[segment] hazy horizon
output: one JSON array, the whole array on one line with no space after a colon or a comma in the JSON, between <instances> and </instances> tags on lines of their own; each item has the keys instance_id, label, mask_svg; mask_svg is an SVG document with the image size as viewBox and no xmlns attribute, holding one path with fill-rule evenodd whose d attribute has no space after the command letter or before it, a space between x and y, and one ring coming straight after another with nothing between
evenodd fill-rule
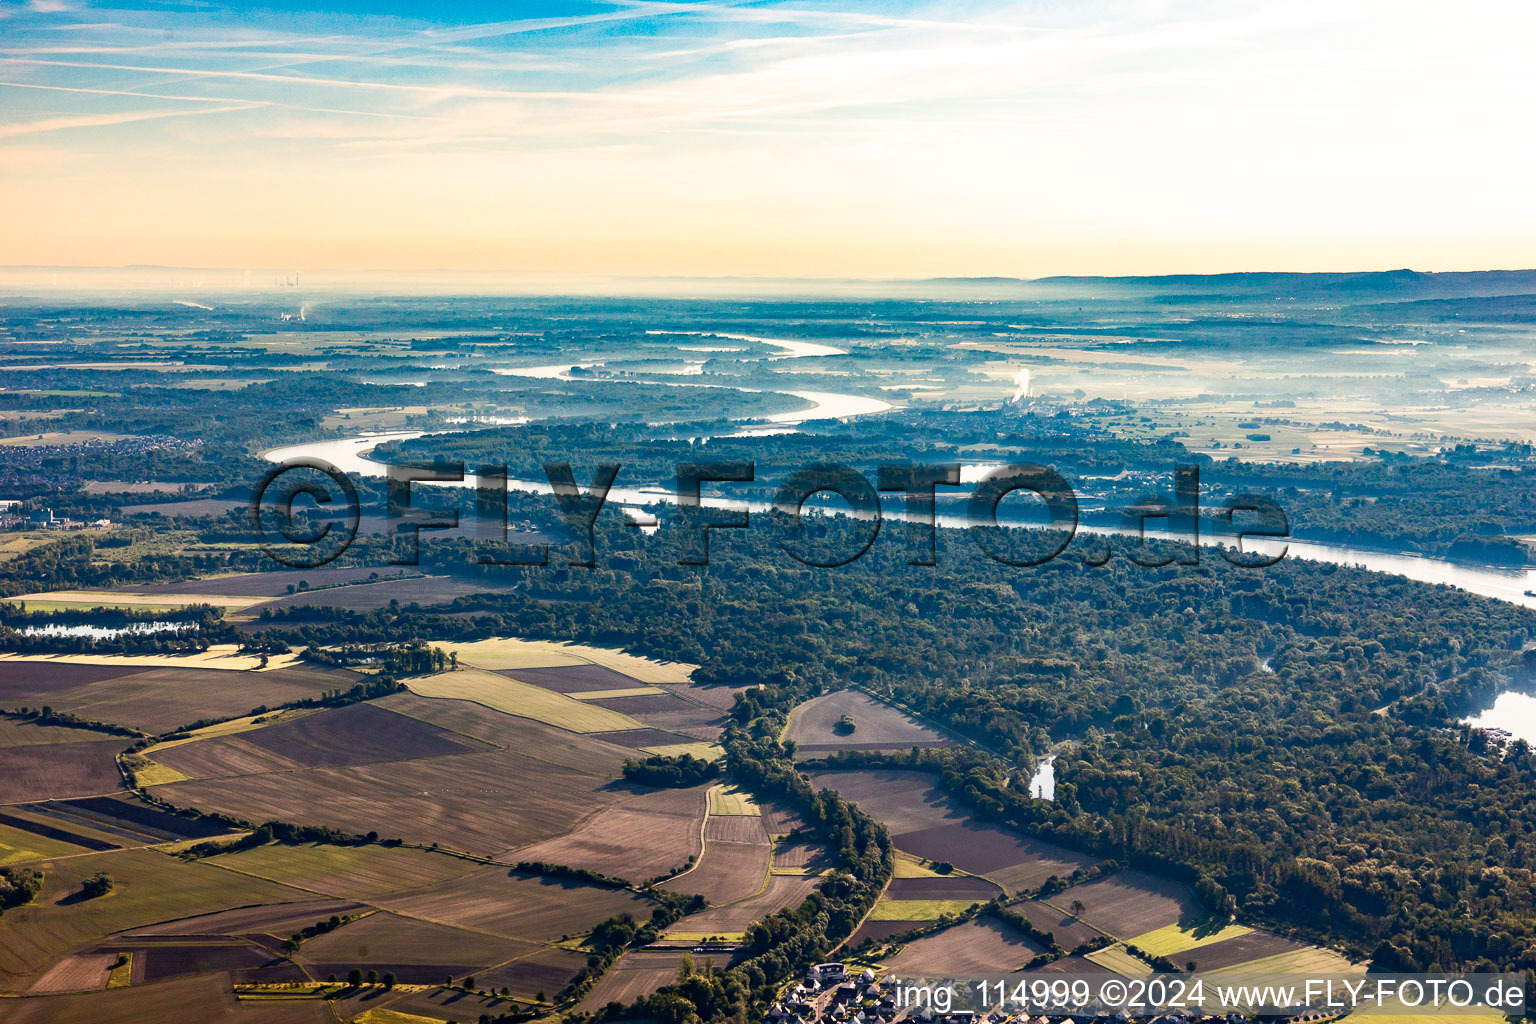
<instances>
[{"instance_id":1,"label":"hazy horizon","mask_svg":"<svg viewBox=\"0 0 1536 1024\"><path fill-rule=\"evenodd\" d=\"M1517 202L1536 143L1505 116L1536 101L1525 48L1536 12L1487 1L1446 11L1378 2L1242 7L1195 0L1170 5L832 2L729 4L619 0L553 0L520 6L514 19L487 5L368 0L209 7L128 0L32 0L0 7L7 40L0 48L0 215L7 223L0 264L87 266L461 268L579 276L889 278L1207 273L1254 267L1330 270L1364 267L1536 266L1536 212Z\"/></svg>"}]
</instances>

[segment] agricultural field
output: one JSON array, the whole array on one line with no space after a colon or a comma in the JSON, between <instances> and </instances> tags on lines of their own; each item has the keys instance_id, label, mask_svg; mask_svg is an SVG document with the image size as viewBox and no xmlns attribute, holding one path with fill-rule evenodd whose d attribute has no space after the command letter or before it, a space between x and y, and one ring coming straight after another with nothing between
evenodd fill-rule
<instances>
[{"instance_id":1,"label":"agricultural field","mask_svg":"<svg viewBox=\"0 0 1536 1024\"><path fill-rule=\"evenodd\" d=\"M24 654L9 652L0 655L0 669L8 672L16 664L81 665L113 667L176 668L249 672L254 671L272 671L291 666L297 661L297 654L270 655L266 669L260 668L260 655L238 653L238 644L213 644L206 651L184 654ZM110 595L96 595L98 600L74 602L87 607L110 606L141 607L129 600L132 596L117 592ZM150 606L173 607L189 604L213 603L201 597L167 605L164 601L146 601ZM30 607L41 595L33 595L24 599ZM49 600L39 603L56 604L61 602ZM112 600L99 600L105 596Z\"/></svg>"},{"instance_id":2,"label":"agricultural field","mask_svg":"<svg viewBox=\"0 0 1536 1024\"><path fill-rule=\"evenodd\" d=\"M1172 958L1189 950L1249 934L1253 931L1246 926L1210 919L1181 922L1126 940L1132 945L1152 956L1165 956Z\"/></svg>"},{"instance_id":3,"label":"agricultural field","mask_svg":"<svg viewBox=\"0 0 1536 1024\"><path fill-rule=\"evenodd\" d=\"M1076 886L1051 896L1046 902L1063 911L1070 911L1087 924L1115 938L1127 939L1186 921L1193 923L1204 919L1205 913L1187 886L1132 870L1125 870L1083 885Z\"/></svg>"},{"instance_id":4,"label":"agricultural field","mask_svg":"<svg viewBox=\"0 0 1536 1024\"><path fill-rule=\"evenodd\" d=\"M29 994L37 994L100 990L106 988L116 957L112 954L77 954L62 959L35 981L27 990Z\"/></svg>"},{"instance_id":5,"label":"agricultural field","mask_svg":"<svg viewBox=\"0 0 1536 1024\"><path fill-rule=\"evenodd\" d=\"M917 899L903 900L881 899L872 910L868 919L873 921L929 922L937 921L949 915L957 915L963 913L979 901L967 899Z\"/></svg>"},{"instance_id":6,"label":"agricultural field","mask_svg":"<svg viewBox=\"0 0 1536 1024\"><path fill-rule=\"evenodd\" d=\"M1365 973L1364 963L1357 963L1331 950L1313 946L1272 954L1225 967L1206 967L1201 969L1219 972L1233 972L1309 975Z\"/></svg>"},{"instance_id":7,"label":"agricultural field","mask_svg":"<svg viewBox=\"0 0 1536 1024\"><path fill-rule=\"evenodd\" d=\"M31 745L24 741L31 737L23 723L8 730L8 744L0 747L0 803L20 803L29 801L76 797L113 792L123 787L115 755L131 742L130 738L83 730L73 730L81 739L62 743L58 732L39 732L35 737L44 741Z\"/></svg>"},{"instance_id":8,"label":"agricultural field","mask_svg":"<svg viewBox=\"0 0 1536 1024\"><path fill-rule=\"evenodd\" d=\"M51 706L87 718L124 726L152 734L165 733L196 721L245 715L256 707L269 707L319 697L329 690L350 688L360 676L350 671L297 664L290 667L240 671L234 676L205 667L150 668L134 667L130 672L65 690L48 693Z\"/></svg>"},{"instance_id":9,"label":"agricultural field","mask_svg":"<svg viewBox=\"0 0 1536 1024\"><path fill-rule=\"evenodd\" d=\"M447 652L457 653L460 663L488 670L497 671L590 665L606 668L646 685L671 684L687 684L696 666L675 662L660 662L614 650L561 642L530 640L508 637L469 642L437 644Z\"/></svg>"},{"instance_id":10,"label":"agricultural field","mask_svg":"<svg viewBox=\"0 0 1536 1024\"><path fill-rule=\"evenodd\" d=\"M236 1001L230 993L227 981L209 974L157 984L112 989L105 992L42 996L5 1000L5 1024L102 1024L108 1022L152 1022L156 1024L334 1024L335 1019L320 1000L288 1001L270 1006Z\"/></svg>"},{"instance_id":11,"label":"agricultural field","mask_svg":"<svg viewBox=\"0 0 1536 1024\"><path fill-rule=\"evenodd\" d=\"M699 968L711 961L723 967L730 959L725 955L690 954L686 949L676 948L649 947L626 952L598 981L580 1003L579 1009L590 1012L600 1010L612 1001L627 1004L677 980L679 968L685 956L692 959Z\"/></svg>"},{"instance_id":12,"label":"agricultural field","mask_svg":"<svg viewBox=\"0 0 1536 1024\"><path fill-rule=\"evenodd\" d=\"M1264 931L1254 930L1243 935L1227 938L1174 954L1164 954L1183 969L1192 961L1198 971L1212 971L1243 966L1255 962L1261 962L1273 957L1289 955L1303 955L1314 947Z\"/></svg>"},{"instance_id":13,"label":"agricultural field","mask_svg":"<svg viewBox=\"0 0 1536 1024\"><path fill-rule=\"evenodd\" d=\"M557 878L519 874L498 866L487 866L448 880L372 899L375 905L409 917L530 942L547 942L584 933L605 918L628 912L638 920L648 919L655 903L648 898L628 890L606 888Z\"/></svg>"},{"instance_id":14,"label":"agricultural field","mask_svg":"<svg viewBox=\"0 0 1536 1024\"><path fill-rule=\"evenodd\" d=\"M948 862L966 872L985 877L1009 893L1035 889L1052 876L1063 877L1094 863L1093 859L1041 841L1021 836L998 826L976 821L940 789L932 775L908 771L816 771L811 774L817 786L829 786L886 825L898 850L932 862Z\"/></svg>"},{"instance_id":15,"label":"agricultural field","mask_svg":"<svg viewBox=\"0 0 1536 1024\"><path fill-rule=\"evenodd\" d=\"M458 735L431 724L365 702L306 715L292 716L271 725L146 753L150 757L191 779L298 769L339 767L376 761L403 761L493 750L490 744Z\"/></svg>"},{"instance_id":16,"label":"agricultural field","mask_svg":"<svg viewBox=\"0 0 1536 1024\"><path fill-rule=\"evenodd\" d=\"M900 972L1002 973L1017 970L1046 950L1019 931L993 918L984 916L911 941L885 963L890 970Z\"/></svg>"},{"instance_id":17,"label":"agricultural field","mask_svg":"<svg viewBox=\"0 0 1536 1024\"><path fill-rule=\"evenodd\" d=\"M560 864L589 870L638 882L675 870L703 852L701 832L708 797L706 785L681 789L650 791L637 790L609 806L602 807L563 836L517 849L502 851L502 859Z\"/></svg>"},{"instance_id":18,"label":"agricultural field","mask_svg":"<svg viewBox=\"0 0 1536 1024\"><path fill-rule=\"evenodd\" d=\"M948 745L946 737L903 713L857 690L842 690L809 700L794 709L781 739L796 743L798 753L803 756L817 756L837 750L860 750L905 749ZM843 723L845 718L853 725L850 731Z\"/></svg>"},{"instance_id":19,"label":"agricultural field","mask_svg":"<svg viewBox=\"0 0 1536 1024\"><path fill-rule=\"evenodd\" d=\"M662 888L677 892L695 893L704 896L711 906L720 906L749 898L762 891L770 876L773 848L760 814L736 813L756 806L718 785L710 791L711 812L704 824L704 847L702 856L690 870L662 884ZM726 808L728 813L718 813L713 809L717 804Z\"/></svg>"},{"instance_id":20,"label":"agricultural field","mask_svg":"<svg viewBox=\"0 0 1536 1024\"><path fill-rule=\"evenodd\" d=\"M770 875L765 886L755 895L737 902L709 909L682 919L666 932L666 938L690 941L713 935L740 936L754 922L781 909L800 904L820 883L819 877L796 875Z\"/></svg>"},{"instance_id":21,"label":"agricultural field","mask_svg":"<svg viewBox=\"0 0 1536 1024\"><path fill-rule=\"evenodd\" d=\"M309 844L297 846L274 844L231 853L219 854L201 862L232 873L279 881L311 898L316 894L348 900L369 900L400 891L428 886L469 874L479 867L473 861L409 848L371 844L352 846Z\"/></svg>"},{"instance_id":22,"label":"agricultural field","mask_svg":"<svg viewBox=\"0 0 1536 1024\"><path fill-rule=\"evenodd\" d=\"M527 754L504 750L404 762L381 762L338 768L319 768L173 783L155 788L157 795L175 805L221 811L248 821L284 820L335 827L361 835L369 832L489 856L564 834L583 816L622 797L622 792L608 788L617 774L618 759L592 758L586 769L543 759L536 748ZM508 784L508 780L538 778L538 788Z\"/></svg>"},{"instance_id":23,"label":"agricultural field","mask_svg":"<svg viewBox=\"0 0 1536 1024\"><path fill-rule=\"evenodd\" d=\"M618 731L641 728L640 723L624 714L601 705L579 700L491 671L471 668L408 679L407 684L413 693L430 698L468 700L507 714L524 717L581 733Z\"/></svg>"},{"instance_id":24,"label":"agricultural field","mask_svg":"<svg viewBox=\"0 0 1536 1024\"><path fill-rule=\"evenodd\" d=\"M1150 965L1129 953L1125 946L1118 943L1086 954L1085 959L1118 974L1133 976L1152 972Z\"/></svg>"},{"instance_id":25,"label":"agricultural field","mask_svg":"<svg viewBox=\"0 0 1536 1024\"><path fill-rule=\"evenodd\" d=\"M316 976L322 979L332 972L343 978L350 968L391 970L404 980L413 975L427 982L438 983L446 976L480 972L531 952L531 947L515 940L378 911L302 943L300 958ZM401 971L406 966L430 970Z\"/></svg>"},{"instance_id":26,"label":"agricultural field","mask_svg":"<svg viewBox=\"0 0 1536 1024\"><path fill-rule=\"evenodd\" d=\"M43 892L31 904L6 911L4 928L0 930L0 991L21 991L65 954L102 942L108 935L174 918L245 906L302 898L307 894L273 881L236 875L202 863L187 863L153 850L127 849L57 859L39 865L45 876ZM82 880L101 871L110 874L115 886L111 894L93 899L79 898Z\"/></svg>"},{"instance_id":27,"label":"agricultural field","mask_svg":"<svg viewBox=\"0 0 1536 1024\"><path fill-rule=\"evenodd\" d=\"M1011 905L1009 909L1027 919L1034 926L1052 934L1059 945L1068 950L1100 938L1102 933L1052 905L1037 899Z\"/></svg>"}]
</instances>

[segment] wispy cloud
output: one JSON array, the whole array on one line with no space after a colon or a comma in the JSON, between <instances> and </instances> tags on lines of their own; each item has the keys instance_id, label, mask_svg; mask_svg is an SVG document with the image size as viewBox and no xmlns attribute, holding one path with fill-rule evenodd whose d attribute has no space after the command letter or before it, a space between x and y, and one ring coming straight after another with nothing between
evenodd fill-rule
<instances>
[{"instance_id":1,"label":"wispy cloud","mask_svg":"<svg viewBox=\"0 0 1536 1024\"><path fill-rule=\"evenodd\" d=\"M47 133L69 129L106 127L136 122L232 112L254 109L262 104L240 104L227 106L176 111L145 111L110 114L64 116L10 124L0 124L0 139Z\"/></svg>"}]
</instances>

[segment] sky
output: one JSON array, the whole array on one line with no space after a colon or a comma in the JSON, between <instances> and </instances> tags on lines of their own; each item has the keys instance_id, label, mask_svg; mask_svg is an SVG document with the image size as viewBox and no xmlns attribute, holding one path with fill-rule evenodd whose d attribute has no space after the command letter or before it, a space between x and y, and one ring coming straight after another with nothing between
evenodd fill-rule
<instances>
[{"instance_id":1,"label":"sky","mask_svg":"<svg viewBox=\"0 0 1536 1024\"><path fill-rule=\"evenodd\" d=\"M1518 2L1382 0L1051 0L1022 3L839 2L278 0L259 6L203 0L0 0L0 265L227 267L546 274L899 278L1391 269L1456 270L1536 267L1536 204L1530 200L1536 79L1529 69L1536 5Z\"/></svg>"}]
</instances>

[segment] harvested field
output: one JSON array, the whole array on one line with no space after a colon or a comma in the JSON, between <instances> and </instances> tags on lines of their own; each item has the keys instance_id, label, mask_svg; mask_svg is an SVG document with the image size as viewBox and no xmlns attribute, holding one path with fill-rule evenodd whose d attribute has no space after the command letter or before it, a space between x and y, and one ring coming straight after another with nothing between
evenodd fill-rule
<instances>
[{"instance_id":1,"label":"harvested field","mask_svg":"<svg viewBox=\"0 0 1536 1024\"><path fill-rule=\"evenodd\" d=\"M282 939L302 928L335 915L340 916L358 912L365 905L355 902L321 898L241 908L174 920L133 930L129 937L204 935L267 935ZM217 866L217 859L207 862Z\"/></svg>"},{"instance_id":2,"label":"harvested field","mask_svg":"<svg viewBox=\"0 0 1536 1024\"><path fill-rule=\"evenodd\" d=\"M1193 961L1198 971L1212 971L1236 967L1278 956L1301 953L1311 948L1305 944L1264 931L1251 931L1244 935L1228 938L1169 956L1182 969L1187 962Z\"/></svg>"},{"instance_id":3,"label":"harvested field","mask_svg":"<svg viewBox=\"0 0 1536 1024\"><path fill-rule=\"evenodd\" d=\"M301 958L308 963L347 964L365 969L376 968L381 972L408 964L453 965L453 970L441 972L431 979L440 982L445 974L479 970L530 953L534 947L515 940L404 917L381 911L306 941L301 948ZM345 977L345 969L337 974Z\"/></svg>"},{"instance_id":4,"label":"harvested field","mask_svg":"<svg viewBox=\"0 0 1536 1024\"><path fill-rule=\"evenodd\" d=\"M908 749L914 746L922 747L947 745L948 741L942 734L857 690L844 690L812 699L796 707L791 715L783 739L795 742L801 753L815 754L844 749ZM855 730L846 734L839 731L839 722L845 715L854 721Z\"/></svg>"},{"instance_id":5,"label":"harvested field","mask_svg":"<svg viewBox=\"0 0 1536 1024\"><path fill-rule=\"evenodd\" d=\"M30 997L5 1001L5 1024L135 1024L142 1021L158 1024L334 1024L334 1020L321 1000L285 1001L281 1005L238 1003L230 992L226 981L216 976L203 976L156 984L113 989L96 993Z\"/></svg>"},{"instance_id":6,"label":"harvested field","mask_svg":"<svg viewBox=\"0 0 1536 1024\"><path fill-rule=\"evenodd\" d=\"M683 706L682 710L653 711L640 713L635 716L647 727L681 733L697 740L712 741L718 737L726 720L722 714L711 708L695 706L679 700Z\"/></svg>"},{"instance_id":7,"label":"harvested field","mask_svg":"<svg viewBox=\"0 0 1536 1024\"><path fill-rule=\"evenodd\" d=\"M634 678L596 664L572 664L561 666L510 670L506 673L524 682L562 693L629 689L641 684Z\"/></svg>"},{"instance_id":8,"label":"harvested field","mask_svg":"<svg viewBox=\"0 0 1536 1024\"><path fill-rule=\"evenodd\" d=\"M809 773L814 786L831 788L883 823L895 835L967 820L968 815L954 806L933 775L927 772L887 770L823 771Z\"/></svg>"},{"instance_id":9,"label":"harvested field","mask_svg":"<svg viewBox=\"0 0 1536 1024\"><path fill-rule=\"evenodd\" d=\"M748 843L767 846L770 838L764 827L760 816L752 815L721 815L712 813L705 824L704 835L706 842L721 842Z\"/></svg>"},{"instance_id":10,"label":"harvested field","mask_svg":"<svg viewBox=\"0 0 1536 1024\"><path fill-rule=\"evenodd\" d=\"M1076 869L1094 864L1094 859L975 820L943 791L932 774L907 771L819 771L811 774L814 784L833 788L887 826L899 850L933 861L947 861L966 872L986 876L1010 892L1036 888L1052 875L1067 877Z\"/></svg>"},{"instance_id":11,"label":"harvested field","mask_svg":"<svg viewBox=\"0 0 1536 1024\"><path fill-rule=\"evenodd\" d=\"M99 954L79 954L66 957L58 962L34 982L27 990L29 994L57 993L83 991L97 991L105 988L115 959L114 953Z\"/></svg>"},{"instance_id":12,"label":"harvested field","mask_svg":"<svg viewBox=\"0 0 1536 1024\"><path fill-rule=\"evenodd\" d=\"M646 921L656 903L626 889L606 889L561 878L517 874L500 867L483 867L474 874L377 900L378 906L422 920L540 943L568 935L578 935L617 913L632 913L637 921Z\"/></svg>"},{"instance_id":13,"label":"harvested field","mask_svg":"<svg viewBox=\"0 0 1536 1024\"><path fill-rule=\"evenodd\" d=\"M668 934L695 935L740 935L754 922L781 909L801 903L819 885L819 878L793 875L772 875L761 893L745 900L725 906L712 908L684 918L675 924Z\"/></svg>"},{"instance_id":14,"label":"harvested field","mask_svg":"<svg viewBox=\"0 0 1536 1024\"><path fill-rule=\"evenodd\" d=\"M508 588L491 581L460 579L444 576L424 576L313 590L279 597L260 605L261 609L277 609L291 607L331 607L349 611L369 611L388 607L393 601L404 607L414 604L429 606L451 602L458 597L502 591ZM260 609L252 609L251 614L258 613Z\"/></svg>"},{"instance_id":15,"label":"harvested field","mask_svg":"<svg viewBox=\"0 0 1536 1024\"><path fill-rule=\"evenodd\" d=\"M184 862L154 851L129 849L55 860L46 871L43 893L29 905L8 910L0 934L0 989L15 990L69 951L99 944L109 935L166 920L256 904L280 902L302 896L293 889L268 881L235 875L199 862ZM114 879L114 890L109 896L83 901L77 898L83 879L103 870Z\"/></svg>"},{"instance_id":16,"label":"harvested field","mask_svg":"<svg viewBox=\"0 0 1536 1024\"><path fill-rule=\"evenodd\" d=\"M296 654L270 656L267 669L259 669L260 655L238 653L238 643L213 644L200 653L180 654L26 654L10 653L0 654L0 666L9 671L16 664L40 663L50 665L100 666L120 668L186 668L228 671L272 671L293 666L297 660ZM122 594L116 594L116 605L134 607L133 602L124 600ZM206 603L196 601L186 603Z\"/></svg>"},{"instance_id":17,"label":"harvested field","mask_svg":"<svg viewBox=\"0 0 1536 1024\"><path fill-rule=\"evenodd\" d=\"M1364 973L1365 965L1353 963L1338 953L1315 946L1299 948L1222 968L1204 968L1225 972L1268 973L1304 975L1314 975Z\"/></svg>"},{"instance_id":18,"label":"harvested field","mask_svg":"<svg viewBox=\"0 0 1536 1024\"><path fill-rule=\"evenodd\" d=\"M724 753L723 749L719 744L699 741L691 743L643 748L644 752L649 754L668 757L690 756L706 761L712 761L723 757Z\"/></svg>"},{"instance_id":19,"label":"harvested field","mask_svg":"<svg viewBox=\"0 0 1536 1024\"><path fill-rule=\"evenodd\" d=\"M676 981L679 964L686 950L643 948L627 952L604 974L583 999L579 1008L587 1012L600 1010L610 1002L629 1004L639 998ZM722 962L727 958L721 956L716 959Z\"/></svg>"},{"instance_id":20,"label":"harvested field","mask_svg":"<svg viewBox=\"0 0 1536 1024\"><path fill-rule=\"evenodd\" d=\"M146 587L145 592L170 594L193 593L232 596L278 597L284 595L287 587L307 583L310 588L327 588L343 584L369 581L370 576L377 576L381 580L401 580L422 577L420 573L414 571L388 570L382 571L364 566L350 567L322 567L310 569L285 569L208 578Z\"/></svg>"},{"instance_id":21,"label":"harvested field","mask_svg":"<svg viewBox=\"0 0 1536 1024\"><path fill-rule=\"evenodd\" d=\"M225 939L209 939L181 944L158 942L135 943L131 940L116 940L111 944L113 951L124 951L133 953L135 982L151 983L185 977L241 970L256 970L280 966L283 958L274 956L273 952L231 936Z\"/></svg>"},{"instance_id":22,"label":"harvested field","mask_svg":"<svg viewBox=\"0 0 1536 1024\"><path fill-rule=\"evenodd\" d=\"M623 761L634 756L632 750L606 740L607 733L577 734L563 728L494 710L472 701L424 697L403 691L372 702L378 706L502 748L524 753L563 767L603 772L617 778Z\"/></svg>"},{"instance_id":23,"label":"harvested field","mask_svg":"<svg viewBox=\"0 0 1536 1024\"><path fill-rule=\"evenodd\" d=\"M589 770L562 767L538 756L526 756L509 750L400 763L381 763L186 782L157 787L157 795L176 804L220 811L251 821L283 820L334 827L361 834L377 830L382 836L441 843L444 847L489 855L569 832L582 816L619 796L604 789L617 772L616 761L593 761ZM508 779L538 778L538 788L508 784Z\"/></svg>"},{"instance_id":24,"label":"harvested field","mask_svg":"<svg viewBox=\"0 0 1536 1024\"><path fill-rule=\"evenodd\" d=\"M566 695L579 700L604 700L661 694L667 694L667 690L653 686L634 686L629 688L615 689L604 689L584 691L567 691Z\"/></svg>"},{"instance_id":25,"label":"harvested field","mask_svg":"<svg viewBox=\"0 0 1536 1024\"><path fill-rule=\"evenodd\" d=\"M1049 903L1059 908L1067 908L1079 900L1084 908L1077 916L1090 925L1117 938L1136 936L1186 920L1194 920L1204 916L1204 911L1186 886L1133 870L1126 870L1087 884L1073 887L1050 898Z\"/></svg>"},{"instance_id":26,"label":"harvested field","mask_svg":"<svg viewBox=\"0 0 1536 1024\"><path fill-rule=\"evenodd\" d=\"M620 731L588 734L594 738L632 749L642 749L646 748L689 744L695 741L693 737L652 728L644 728Z\"/></svg>"},{"instance_id":27,"label":"harvested field","mask_svg":"<svg viewBox=\"0 0 1536 1024\"><path fill-rule=\"evenodd\" d=\"M79 821L109 830L120 830L163 841L207 838L228 834L231 830L228 826L202 819L184 817L147 804L135 796L126 795L119 797L91 797L50 804L45 808L36 808L49 814Z\"/></svg>"},{"instance_id":28,"label":"harvested field","mask_svg":"<svg viewBox=\"0 0 1536 1024\"><path fill-rule=\"evenodd\" d=\"M10 599L26 605L30 610L89 609L100 607L138 609L175 609L197 604L215 605L230 610L239 610L261 602L261 597L227 597L207 593L159 594L140 591L99 591L71 590L33 593ZM46 657L82 664L102 664L96 655L53 655ZM251 658L248 667L254 667L255 659ZM177 657L200 657L195 654ZM232 644L228 653L234 653Z\"/></svg>"},{"instance_id":29,"label":"harvested field","mask_svg":"<svg viewBox=\"0 0 1536 1024\"><path fill-rule=\"evenodd\" d=\"M381 993L365 993L359 997L338 1000L335 1005L343 1020L354 1020L359 1024L439 1024L446 1020L466 1022L477 1020L482 1014L497 1015L507 1013L511 1007L509 1001L440 987L443 979L442 975L422 982L435 987L386 996Z\"/></svg>"},{"instance_id":30,"label":"harvested field","mask_svg":"<svg viewBox=\"0 0 1536 1024\"><path fill-rule=\"evenodd\" d=\"M559 838L503 853L502 859L560 864L587 869L637 882L660 875L686 864L689 857L701 855L700 825L705 813L707 785L681 789L638 792L622 797L619 803L600 809L571 832Z\"/></svg>"},{"instance_id":31,"label":"harvested field","mask_svg":"<svg viewBox=\"0 0 1536 1024\"><path fill-rule=\"evenodd\" d=\"M244 734L241 740L272 752L289 763L306 768L333 767L377 761L402 761L492 750L487 743L455 735L439 727L368 703L359 703L326 711Z\"/></svg>"},{"instance_id":32,"label":"harvested field","mask_svg":"<svg viewBox=\"0 0 1536 1024\"><path fill-rule=\"evenodd\" d=\"M515 998L530 1000L542 991L550 999L566 987L586 962L586 954L559 948L542 948L537 951L497 967L479 972L476 980L488 990L500 991L502 987L507 987Z\"/></svg>"},{"instance_id":33,"label":"harvested field","mask_svg":"<svg viewBox=\"0 0 1536 1024\"><path fill-rule=\"evenodd\" d=\"M610 697L592 696L580 702L592 706L598 707L629 716L641 716L675 714L698 714L703 710L670 692L663 691L649 694ZM649 724L646 718L641 719Z\"/></svg>"},{"instance_id":34,"label":"harvested field","mask_svg":"<svg viewBox=\"0 0 1536 1024\"><path fill-rule=\"evenodd\" d=\"M0 706L14 707L32 698L46 696L51 699L37 703L54 704L51 695L142 671L142 667L105 664L80 664L43 661L6 661L0 674Z\"/></svg>"},{"instance_id":35,"label":"harvested field","mask_svg":"<svg viewBox=\"0 0 1536 1024\"><path fill-rule=\"evenodd\" d=\"M824 846L816 843L795 843L787 845L779 845L774 848L772 870L776 873L818 875L824 871L835 866L834 859Z\"/></svg>"},{"instance_id":36,"label":"harvested field","mask_svg":"<svg viewBox=\"0 0 1536 1024\"><path fill-rule=\"evenodd\" d=\"M112 792L122 788L122 779L115 760L115 755L132 741L127 737L109 737L97 733L103 740L78 743L58 743L0 748L0 804L73 797Z\"/></svg>"},{"instance_id":37,"label":"harvested field","mask_svg":"<svg viewBox=\"0 0 1536 1024\"><path fill-rule=\"evenodd\" d=\"M1101 937L1102 933L1049 904L1036 900L1013 905L1009 909L1020 914L1037 927L1052 934L1059 945L1068 950Z\"/></svg>"},{"instance_id":38,"label":"harvested field","mask_svg":"<svg viewBox=\"0 0 1536 1024\"><path fill-rule=\"evenodd\" d=\"M321 696L328 690L350 688L361 677L350 671L301 665L288 668L241 672L235 676L201 667L150 669L58 695L55 706L89 718L112 722L155 734L167 732L198 720L245 715L258 706L274 706Z\"/></svg>"},{"instance_id":39,"label":"harvested field","mask_svg":"<svg viewBox=\"0 0 1536 1024\"><path fill-rule=\"evenodd\" d=\"M723 685L708 685L700 683L694 683L684 688L680 688L675 692L691 701L708 706L722 712L729 712L734 706L736 695L746 688Z\"/></svg>"},{"instance_id":40,"label":"harvested field","mask_svg":"<svg viewBox=\"0 0 1536 1024\"><path fill-rule=\"evenodd\" d=\"M614 650L575 644L508 638L499 638L465 643L439 643L447 652L457 652L461 663L495 671L582 665L594 665L606 668L644 684L687 683L696 666L675 662L660 662Z\"/></svg>"},{"instance_id":41,"label":"harvested field","mask_svg":"<svg viewBox=\"0 0 1536 1024\"><path fill-rule=\"evenodd\" d=\"M528 718L580 733L610 732L641 728L640 723L614 710L588 702L581 701L489 671L474 669L462 669L430 676L410 678L407 683L412 692L425 697L470 700L497 711Z\"/></svg>"},{"instance_id":42,"label":"harvested field","mask_svg":"<svg viewBox=\"0 0 1536 1024\"><path fill-rule=\"evenodd\" d=\"M999 895L1000 891L996 885L982 878L960 875L893 879L886 892L886 898L893 900L961 900L984 901Z\"/></svg>"},{"instance_id":43,"label":"harvested field","mask_svg":"<svg viewBox=\"0 0 1536 1024\"><path fill-rule=\"evenodd\" d=\"M602 888L564 879L509 873L501 867L486 867L460 878L374 900L378 906L407 916L512 938L538 942L556 940L562 935L580 935L608 917L629 912L639 921L647 920L656 903L631 891Z\"/></svg>"},{"instance_id":44,"label":"harvested field","mask_svg":"<svg viewBox=\"0 0 1536 1024\"><path fill-rule=\"evenodd\" d=\"M363 900L445 881L475 871L479 865L459 858L407 848L393 848L374 844L351 846L311 844L295 846L274 844L208 858L204 863L235 873L282 881L295 888L346 899Z\"/></svg>"},{"instance_id":45,"label":"harvested field","mask_svg":"<svg viewBox=\"0 0 1536 1024\"><path fill-rule=\"evenodd\" d=\"M967 821L963 823L896 835L893 840L899 849L933 861L948 861L966 871L985 876L1010 892L1034 890L1052 876L1068 877L1074 870L1092 865L1093 859L1044 842L1023 837L999 827Z\"/></svg>"},{"instance_id":46,"label":"harvested field","mask_svg":"<svg viewBox=\"0 0 1536 1024\"><path fill-rule=\"evenodd\" d=\"M887 963L892 970L904 972L943 972L985 974L1015 971L1046 950L1019 931L990 917L982 917L912 941Z\"/></svg>"},{"instance_id":47,"label":"harvested field","mask_svg":"<svg viewBox=\"0 0 1536 1024\"><path fill-rule=\"evenodd\" d=\"M765 841L761 844L733 842L707 842L703 855L693 869L661 884L660 888L679 893L695 893L704 897L711 906L720 906L750 897L762 890L769 875L771 849Z\"/></svg>"},{"instance_id":48,"label":"harvested field","mask_svg":"<svg viewBox=\"0 0 1536 1024\"><path fill-rule=\"evenodd\" d=\"M1076 956L1067 956L1032 969L1025 973L1044 975L1113 975L1114 972L1084 957Z\"/></svg>"},{"instance_id":49,"label":"harvested field","mask_svg":"<svg viewBox=\"0 0 1536 1024\"><path fill-rule=\"evenodd\" d=\"M62 726L41 725L19 717L0 717L0 748L32 746L52 744L98 742L117 738L110 734L95 730ZM125 738L124 744L131 741Z\"/></svg>"}]
</instances>

